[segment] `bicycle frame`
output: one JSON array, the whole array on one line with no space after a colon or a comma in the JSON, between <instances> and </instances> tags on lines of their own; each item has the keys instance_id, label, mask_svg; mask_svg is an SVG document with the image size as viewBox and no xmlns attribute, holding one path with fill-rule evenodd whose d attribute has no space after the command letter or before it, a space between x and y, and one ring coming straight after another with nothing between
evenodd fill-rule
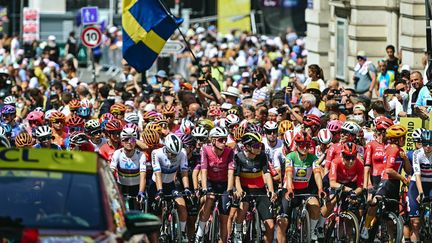
<instances>
[{"instance_id":1,"label":"bicycle frame","mask_svg":"<svg viewBox=\"0 0 432 243\"><path fill-rule=\"evenodd\" d=\"M294 198L299 197L303 197L301 205L292 210L290 217L289 222L287 233L287 242L310 242L310 223L309 214L307 208L307 201L312 197L318 198L318 195L314 194L298 194L293 196ZM305 230L302 222L305 218L307 225ZM292 198L288 200L288 207L291 208ZM304 239L304 232L306 236ZM300 219L299 217L300 214Z\"/></svg>"},{"instance_id":2,"label":"bicycle frame","mask_svg":"<svg viewBox=\"0 0 432 243\"><path fill-rule=\"evenodd\" d=\"M432 200L428 199L422 202L419 209L420 221L421 228L420 229L420 239L424 242L428 242L432 241L432 229L430 213L432 206Z\"/></svg>"}]
</instances>

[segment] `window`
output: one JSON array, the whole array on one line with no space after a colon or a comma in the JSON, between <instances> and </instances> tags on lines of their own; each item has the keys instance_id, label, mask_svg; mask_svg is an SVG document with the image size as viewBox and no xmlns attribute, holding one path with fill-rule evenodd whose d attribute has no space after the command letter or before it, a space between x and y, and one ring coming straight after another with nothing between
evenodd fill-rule
<instances>
[{"instance_id":1,"label":"window","mask_svg":"<svg viewBox=\"0 0 432 243\"><path fill-rule=\"evenodd\" d=\"M337 18L336 23L336 47L335 72L336 72L335 76L337 79L346 80L347 76L346 62L347 62L347 44L348 39L347 28L348 24L347 19L341 18Z\"/></svg>"}]
</instances>

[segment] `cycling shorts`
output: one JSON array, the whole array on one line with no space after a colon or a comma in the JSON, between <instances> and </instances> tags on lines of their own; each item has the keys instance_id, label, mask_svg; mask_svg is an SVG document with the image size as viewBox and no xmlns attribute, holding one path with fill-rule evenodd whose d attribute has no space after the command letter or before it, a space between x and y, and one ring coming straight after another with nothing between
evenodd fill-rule
<instances>
[{"instance_id":1,"label":"cycling shorts","mask_svg":"<svg viewBox=\"0 0 432 243\"><path fill-rule=\"evenodd\" d=\"M226 192L227 186L227 182L217 182L207 181L208 192L212 192L218 194L224 194L221 196L217 196L218 200L218 207L220 214L224 215L228 215L230 210L230 200L227 190Z\"/></svg>"},{"instance_id":2,"label":"cycling shorts","mask_svg":"<svg viewBox=\"0 0 432 243\"><path fill-rule=\"evenodd\" d=\"M262 221L263 220L271 219L274 217L273 216L270 209L271 205L270 199L266 196L259 196L255 198L256 203L256 207L258 211L259 215ZM253 198L248 195L267 195L267 190L264 188L247 188L243 189L246 194L246 195L241 201L246 203L250 203L251 202Z\"/></svg>"},{"instance_id":3,"label":"cycling shorts","mask_svg":"<svg viewBox=\"0 0 432 243\"><path fill-rule=\"evenodd\" d=\"M290 221L292 218L292 210L302 205L303 200L307 201L310 197L306 198L305 196L295 196L295 195L306 194L317 194L318 190L315 184L309 184L309 187L305 189L298 190L294 190L294 199L293 197L291 203L290 207L289 205L289 201L285 198L285 194L283 195L282 196L280 213L278 214L289 219Z\"/></svg>"},{"instance_id":4,"label":"cycling shorts","mask_svg":"<svg viewBox=\"0 0 432 243\"><path fill-rule=\"evenodd\" d=\"M378 187L376 194L376 196L380 196L385 197L389 199L399 200L400 199L399 195L400 187L400 182L401 181L392 179L390 180L382 180ZM389 203L390 205L388 209L394 212L398 212L399 210L399 205L395 203Z\"/></svg>"},{"instance_id":5,"label":"cycling shorts","mask_svg":"<svg viewBox=\"0 0 432 243\"><path fill-rule=\"evenodd\" d=\"M149 186L148 195L149 199L148 201L148 205L150 205L150 212L156 215L161 215L161 209L157 207L155 207L154 202L155 204L155 199L157 192L156 184L152 179ZM174 182L170 182L172 183L163 183L162 186L163 194L166 195L172 195L174 191L179 191L179 188L177 188Z\"/></svg>"},{"instance_id":6,"label":"cycling shorts","mask_svg":"<svg viewBox=\"0 0 432 243\"><path fill-rule=\"evenodd\" d=\"M381 181L381 176L371 176L371 183L373 187L373 189L377 190Z\"/></svg>"},{"instance_id":7,"label":"cycling shorts","mask_svg":"<svg viewBox=\"0 0 432 243\"><path fill-rule=\"evenodd\" d=\"M415 217L419 217L419 210L420 206L417 200L417 198L419 194L417 186L415 181L410 181L408 189L408 196L407 194L408 199L407 203L407 208L409 213L409 217L411 218ZM423 191L426 197L432 198L432 182L422 182Z\"/></svg>"}]
</instances>

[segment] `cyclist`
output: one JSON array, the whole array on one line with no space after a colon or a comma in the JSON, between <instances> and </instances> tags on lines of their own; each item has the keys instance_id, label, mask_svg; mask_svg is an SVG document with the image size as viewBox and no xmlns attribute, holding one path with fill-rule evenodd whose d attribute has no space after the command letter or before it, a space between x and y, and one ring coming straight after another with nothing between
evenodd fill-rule
<instances>
[{"instance_id":1,"label":"cyclist","mask_svg":"<svg viewBox=\"0 0 432 243\"><path fill-rule=\"evenodd\" d=\"M49 148L54 149L61 150L61 147L56 144L52 143L52 132L50 127L46 125L44 125L36 128L35 133L35 135L38 141L39 142L32 147L37 148Z\"/></svg>"},{"instance_id":2,"label":"cyclist","mask_svg":"<svg viewBox=\"0 0 432 243\"><path fill-rule=\"evenodd\" d=\"M91 108L89 107L85 107L81 106L80 109L79 107L76 114L80 117L86 121L88 121L90 119L91 113Z\"/></svg>"},{"instance_id":3,"label":"cyclist","mask_svg":"<svg viewBox=\"0 0 432 243\"><path fill-rule=\"evenodd\" d=\"M335 143L339 142L340 138L340 134L343 123L344 122L342 122L338 120L333 120L329 121L326 127L332 134L333 136L332 142Z\"/></svg>"},{"instance_id":4,"label":"cyclist","mask_svg":"<svg viewBox=\"0 0 432 243\"><path fill-rule=\"evenodd\" d=\"M275 169L274 161L274 154L276 150L283 147L283 141L279 139L278 138L278 125L276 122L272 121L267 121L264 125L265 139L264 137L263 141L265 152L268 158L269 163L269 167L272 178L277 177L278 177L278 173ZM280 180L280 175L279 178Z\"/></svg>"},{"instance_id":5,"label":"cyclist","mask_svg":"<svg viewBox=\"0 0 432 243\"><path fill-rule=\"evenodd\" d=\"M164 195L176 195L177 193L175 182L177 171L180 170L185 194L191 195L191 192L189 188L187 155L185 150L179 137L173 134L169 134L165 139L165 146L161 148L152 151L152 161L153 173L148 192L150 206L153 201L160 201ZM175 200L177 207L182 235L182 240L187 241L186 230L187 213L185 199L179 195ZM161 215L160 210L155 208L155 215Z\"/></svg>"},{"instance_id":6,"label":"cyclist","mask_svg":"<svg viewBox=\"0 0 432 243\"><path fill-rule=\"evenodd\" d=\"M297 150L289 153L286 157L286 166L285 187L287 191L286 196L282 198L282 217L279 218L278 223L278 242L286 242L286 232L288 224L288 220L294 220L288 218L294 208L300 206L304 198L294 197L295 194L318 194L320 198L325 196L322 185L321 171L317 163L318 156L310 153L308 149L312 139L308 133L301 131L295 135L294 139ZM316 228L320 215L320 205L316 197L310 197L306 199L307 207L311 220L310 225L311 233L310 231L311 240L318 240L319 234L323 234L322 227L319 231ZM288 198L292 198L292 202L291 207L288 207Z\"/></svg>"},{"instance_id":7,"label":"cyclist","mask_svg":"<svg viewBox=\"0 0 432 243\"><path fill-rule=\"evenodd\" d=\"M65 109L62 110L62 111L68 119L69 118L76 115L76 114L78 110L81 106L81 102L78 100L77 99L73 99L68 103L69 109L70 112L69 112Z\"/></svg>"},{"instance_id":8,"label":"cyclist","mask_svg":"<svg viewBox=\"0 0 432 243\"><path fill-rule=\"evenodd\" d=\"M242 225L249 207L249 205L253 195L266 195L266 186L267 186L269 197L256 197L257 208L261 219L264 221L265 229L264 242L273 242L274 227L274 223L271 212L269 210L271 202L270 201L274 202L278 196L274 193L273 182L269 172L267 156L265 154L263 150L262 138L259 133L249 133L244 134L242 138L242 142L244 149L236 154L234 158L235 164L235 173L236 197L242 198L240 207L237 211L237 217L235 221L235 227L234 242L241 242L242 230ZM243 192L246 195L243 197Z\"/></svg>"},{"instance_id":9,"label":"cyclist","mask_svg":"<svg viewBox=\"0 0 432 243\"><path fill-rule=\"evenodd\" d=\"M333 135L331 131L328 129L320 129L320 130L317 135L316 140L317 140L319 144L316 147L315 151L315 155L321 160L319 164L324 160L326 152L332 144L333 139Z\"/></svg>"},{"instance_id":10,"label":"cyclist","mask_svg":"<svg viewBox=\"0 0 432 243\"><path fill-rule=\"evenodd\" d=\"M311 137L315 137L317 134L320 128L321 122L320 117L314 114L307 114L303 119L303 124L306 131Z\"/></svg>"},{"instance_id":11,"label":"cyclist","mask_svg":"<svg viewBox=\"0 0 432 243\"><path fill-rule=\"evenodd\" d=\"M96 152L100 151L99 150L102 146L103 145L107 143L107 139L103 137L102 132L101 126L98 120L97 119L93 119L88 121L85 123L85 132L89 135L90 139L90 141L94 146L94 151Z\"/></svg>"},{"instance_id":12,"label":"cyclist","mask_svg":"<svg viewBox=\"0 0 432 243\"><path fill-rule=\"evenodd\" d=\"M95 148L93 144L89 142L89 138L88 137L84 132L76 131L69 135L69 147L66 149L71 150L76 150L81 151L94 152Z\"/></svg>"},{"instance_id":13,"label":"cyclist","mask_svg":"<svg viewBox=\"0 0 432 243\"><path fill-rule=\"evenodd\" d=\"M44 117L44 113L39 111L32 111L27 115L26 120L27 120L29 125L27 129L27 132L33 136L31 137L35 137L35 128L44 124L43 117Z\"/></svg>"},{"instance_id":14,"label":"cyclist","mask_svg":"<svg viewBox=\"0 0 432 243\"><path fill-rule=\"evenodd\" d=\"M283 188L283 181L285 177L285 159L288 154L293 151L294 151L295 146L293 142L294 138L294 132L292 131L286 131L284 135L284 140L283 145L282 147L275 150L273 161L274 168L276 171L278 175L275 177L273 177L273 180L279 182L279 188Z\"/></svg>"},{"instance_id":15,"label":"cyclist","mask_svg":"<svg viewBox=\"0 0 432 243\"><path fill-rule=\"evenodd\" d=\"M49 119L51 128L53 131L53 135L54 139L53 142L58 145L64 149L65 147L65 143L64 145L65 140L68 136L68 134L65 130L65 121L66 117L65 116L62 112L56 111L51 114Z\"/></svg>"},{"instance_id":16,"label":"cyclist","mask_svg":"<svg viewBox=\"0 0 432 243\"><path fill-rule=\"evenodd\" d=\"M110 167L116 176L117 174L117 182L123 195L132 196L137 196L140 201L145 198L146 174L146 158L145 154L136 148L137 132L131 128L126 128L121 131L120 136L122 148L115 150L110 163ZM131 208L137 209L133 202L130 202Z\"/></svg>"},{"instance_id":17,"label":"cyclist","mask_svg":"<svg viewBox=\"0 0 432 243\"><path fill-rule=\"evenodd\" d=\"M227 127L229 134L227 138L227 143L228 147L234 147L235 145L235 139L233 135L234 130L238 127L240 122L240 118L237 115L233 114L229 114L226 118Z\"/></svg>"},{"instance_id":18,"label":"cyclist","mask_svg":"<svg viewBox=\"0 0 432 243\"><path fill-rule=\"evenodd\" d=\"M280 139L284 139L284 134L285 136L286 131L293 131L294 129L293 123L291 121L287 120L283 120L279 122L278 129L278 135Z\"/></svg>"},{"instance_id":19,"label":"cyclist","mask_svg":"<svg viewBox=\"0 0 432 243\"><path fill-rule=\"evenodd\" d=\"M120 103L116 103L110 107L110 112L115 118L124 123L125 123L123 119L124 119L125 114L126 110L126 106L124 104ZM122 125L124 125L123 123Z\"/></svg>"},{"instance_id":20,"label":"cyclist","mask_svg":"<svg viewBox=\"0 0 432 243\"><path fill-rule=\"evenodd\" d=\"M234 182L234 164L233 166L234 151L230 148L226 146L228 131L224 128L216 127L211 130L209 135L211 144L203 146L201 150L201 180L203 195L207 195L204 206L199 219L196 242L203 242L204 229L210 216L215 198L214 193L221 194L219 204L220 220L220 235L222 242L226 242L228 234L227 229L227 224L229 209L228 205L229 201L228 192L232 194Z\"/></svg>"},{"instance_id":21,"label":"cyclist","mask_svg":"<svg viewBox=\"0 0 432 243\"><path fill-rule=\"evenodd\" d=\"M411 227L412 231L411 238L411 242L421 242L419 231L421 226L419 217L424 215L419 215L419 205L425 197L431 200L432 196L432 130L424 130L421 135L422 148L415 150L413 156L413 175L409 184L408 195L409 215L411 219Z\"/></svg>"},{"instance_id":22,"label":"cyclist","mask_svg":"<svg viewBox=\"0 0 432 243\"><path fill-rule=\"evenodd\" d=\"M24 130L21 125L20 123L16 122L16 109L14 106L10 105L4 105L2 109L1 110L3 122L5 124L7 124L11 126L11 139L14 139L16 135L17 135Z\"/></svg>"},{"instance_id":23,"label":"cyclist","mask_svg":"<svg viewBox=\"0 0 432 243\"><path fill-rule=\"evenodd\" d=\"M108 162L110 162L113 155L114 151L120 148L121 147L120 138L120 134L122 130L122 127L120 121L116 120L111 120L106 124L105 129L105 134L108 139L106 144L102 145L99 150L99 154Z\"/></svg>"},{"instance_id":24,"label":"cyclist","mask_svg":"<svg viewBox=\"0 0 432 243\"><path fill-rule=\"evenodd\" d=\"M401 173L403 167L406 173L410 174L412 169L410 163L406 162L407 158L402 148L405 142L405 137L407 133L407 129L403 126L398 124L399 125L393 125L386 129L386 136L388 144L385 149L384 161L385 167L382 174L381 181L376 192L376 196L381 197L385 197L390 199L399 200L399 195L400 181L407 185L408 181ZM376 206L371 206L371 207L366 216L364 231L363 229L360 236L364 239L369 239L369 230L371 227L371 223L376 213ZM393 211L397 211L397 205L391 205L390 210ZM376 205L376 199L374 197L371 204Z\"/></svg>"},{"instance_id":25,"label":"cyclist","mask_svg":"<svg viewBox=\"0 0 432 243\"><path fill-rule=\"evenodd\" d=\"M415 148L414 150L410 150L406 151L406 154L411 164L412 164L413 159L413 155L414 151L420 149L422 146L421 137L422 133L427 129L422 128L418 128L414 130L411 135L412 141L414 142Z\"/></svg>"},{"instance_id":26,"label":"cyclist","mask_svg":"<svg viewBox=\"0 0 432 243\"><path fill-rule=\"evenodd\" d=\"M170 132L174 132L178 130L179 129L179 125L174 123L175 119L176 111L175 106L171 105L165 105L162 110L162 113L164 116L168 121L168 127L170 131Z\"/></svg>"},{"instance_id":27,"label":"cyclist","mask_svg":"<svg viewBox=\"0 0 432 243\"><path fill-rule=\"evenodd\" d=\"M31 148L33 145L33 140L31 136L26 132L22 132L16 136L15 139L15 144L17 148Z\"/></svg>"}]
</instances>

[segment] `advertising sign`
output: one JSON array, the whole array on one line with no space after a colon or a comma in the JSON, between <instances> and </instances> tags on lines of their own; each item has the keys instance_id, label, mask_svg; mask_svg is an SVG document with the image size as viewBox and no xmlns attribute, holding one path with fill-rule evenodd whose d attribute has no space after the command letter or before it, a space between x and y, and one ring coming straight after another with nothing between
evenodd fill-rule
<instances>
[{"instance_id":1,"label":"advertising sign","mask_svg":"<svg viewBox=\"0 0 432 243\"><path fill-rule=\"evenodd\" d=\"M26 7L23 10L23 41L26 42L31 42L35 40L39 40L40 31L39 30L40 28L39 11L38 9L33 9Z\"/></svg>"},{"instance_id":2,"label":"advertising sign","mask_svg":"<svg viewBox=\"0 0 432 243\"><path fill-rule=\"evenodd\" d=\"M412 139L412 133L415 129L423 127L422 126L422 122L421 118L417 117L401 117L400 120L400 124L406 127L408 131L405 142L404 149L406 151L411 150L415 150L415 145Z\"/></svg>"},{"instance_id":3,"label":"advertising sign","mask_svg":"<svg viewBox=\"0 0 432 243\"><path fill-rule=\"evenodd\" d=\"M250 16L251 4L249 0L218 0L217 4L218 14L218 18L217 23L219 32L226 34L231 32L230 31L234 29L244 31L250 31L251 27Z\"/></svg>"}]
</instances>

